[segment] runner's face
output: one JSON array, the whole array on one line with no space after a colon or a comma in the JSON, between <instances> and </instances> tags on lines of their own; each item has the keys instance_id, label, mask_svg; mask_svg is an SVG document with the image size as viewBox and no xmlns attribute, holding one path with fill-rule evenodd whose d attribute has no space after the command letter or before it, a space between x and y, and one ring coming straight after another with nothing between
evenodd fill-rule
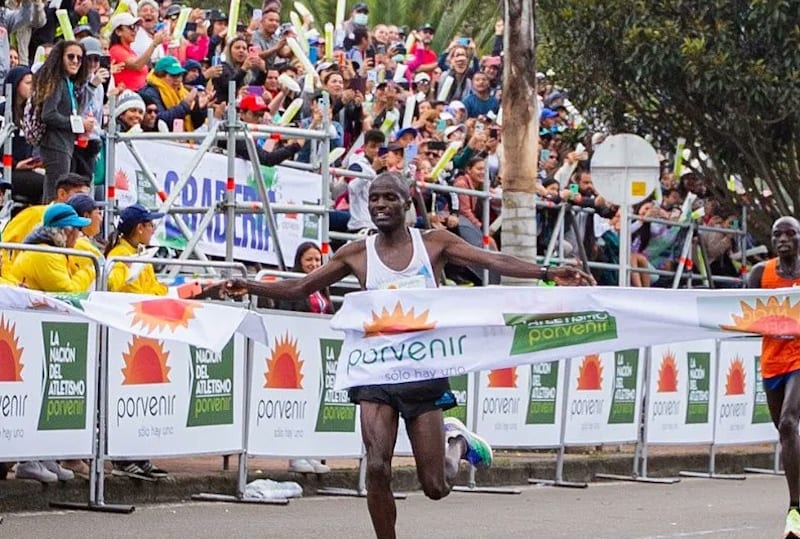
<instances>
[{"instance_id":1,"label":"runner's face","mask_svg":"<svg viewBox=\"0 0 800 539\"><path fill-rule=\"evenodd\" d=\"M375 180L372 185L369 192L368 207L372 220L375 225L380 231L385 233L395 230L403 225L405 217L405 212L407 205L407 200L401 194L396 184L390 180Z\"/></svg>"},{"instance_id":2,"label":"runner's face","mask_svg":"<svg viewBox=\"0 0 800 539\"><path fill-rule=\"evenodd\" d=\"M800 231L796 221L789 219L780 219L774 225L772 231L772 245L776 253L781 257L797 257L800 250Z\"/></svg>"}]
</instances>

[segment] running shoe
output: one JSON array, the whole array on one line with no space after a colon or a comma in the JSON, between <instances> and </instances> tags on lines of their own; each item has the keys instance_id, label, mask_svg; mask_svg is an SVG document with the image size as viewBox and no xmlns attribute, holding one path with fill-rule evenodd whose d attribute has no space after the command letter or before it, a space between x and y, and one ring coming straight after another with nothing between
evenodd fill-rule
<instances>
[{"instance_id":1,"label":"running shoe","mask_svg":"<svg viewBox=\"0 0 800 539\"><path fill-rule=\"evenodd\" d=\"M169 476L168 472L156 466L150 461L144 461L138 463L139 466L146 475L152 478L157 479L161 479L165 478Z\"/></svg>"},{"instance_id":2,"label":"running shoe","mask_svg":"<svg viewBox=\"0 0 800 539\"><path fill-rule=\"evenodd\" d=\"M784 538L800 539L800 513L797 508L791 508L788 513L786 519L786 523L784 533Z\"/></svg>"},{"instance_id":3,"label":"running shoe","mask_svg":"<svg viewBox=\"0 0 800 539\"><path fill-rule=\"evenodd\" d=\"M491 466L493 461L493 454L491 446L483 438L468 430L464 424L456 418L447 416L444 420L444 427L446 440L459 436L463 437L467 445L467 450L465 454L462 458L477 468L487 468Z\"/></svg>"},{"instance_id":4,"label":"running shoe","mask_svg":"<svg viewBox=\"0 0 800 539\"><path fill-rule=\"evenodd\" d=\"M152 481L154 479L147 474L146 474L138 464L130 462L132 463L126 463L114 464L111 475L131 478L133 479L148 480Z\"/></svg>"}]
</instances>

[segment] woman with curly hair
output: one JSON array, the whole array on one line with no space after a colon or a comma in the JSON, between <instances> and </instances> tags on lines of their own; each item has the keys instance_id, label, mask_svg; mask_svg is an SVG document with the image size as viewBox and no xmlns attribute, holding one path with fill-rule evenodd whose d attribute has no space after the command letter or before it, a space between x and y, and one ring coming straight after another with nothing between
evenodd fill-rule
<instances>
[{"instance_id":1,"label":"woman with curly hair","mask_svg":"<svg viewBox=\"0 0 800 539\"><path fill-rule=\"evenodd\" d=\"M44 132L39 144L41 157L46 173L41 203L47 203L55 198L57 179L70 171L75 145L88 141L87 134L93 130L96 119L90 114L84 116L90 97L87 86L89 72L87 64L84 60L85 48L77 41L61 41L56 43L39 71L35 74L33 82L32 106L37 113L44 127Z\"/></svg>"}]
</instances>

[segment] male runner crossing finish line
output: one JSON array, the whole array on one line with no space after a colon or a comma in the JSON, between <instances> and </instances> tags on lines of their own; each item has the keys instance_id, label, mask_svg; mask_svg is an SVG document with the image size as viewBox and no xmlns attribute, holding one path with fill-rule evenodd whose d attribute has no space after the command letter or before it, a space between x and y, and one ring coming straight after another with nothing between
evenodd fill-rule
<instances>
[{"instance_id":1,"label":"male runner crossing finish line","mask_svg":"<svg viewBox=\"0 0 800 539\"><path fill-rule=\"evenodd\" d=\"M800 339L763 336L762 341L761 365L764 388L771 417L779 433L782 461L790 499L784 534L785 538L800 539L800 436L797 431L800 418L800 345ZM748 288L779 288L800 286L800 222L792 217L781 217L773 223L771 234L772 247L778 256L755 265L748 278Z\"/></svg>"},{"instance_id":2,"label":"male runner crossing finish line","mask_svg":"<svg viewBox=\"0 0 800 539\"><path fill-rule=\"evenodd\" d=\"M248 293L280 300L300 299L329 286L353 273L364 290L395 288L436 288L446 263L485 268L510 277L552 280L559 285L594 285L593 278L578 269L566 266L550 268L529 263L505 254L478 249L446 230L423 231L405 226L405 215L411 204L408 187L402 178L392 173L384 173L374 179L369 189L368 210L378 233L360 241L347 244L336 252L327 263L301 279L266 282L236 279L220 285L220 293L236 296ZM397 436L399 415L404 418L415 460L418 478L427 497L435 500L446 496L457 473L459 460L464 459L477 467L489 467L492 462L492 450L488 443L473 433L455 418L443 419L443 411L457 404L445 378L428 381L353 387L349 391L351 400L360 405L362 437L366 449L367 471L367 504L376 536L380 539L395 539L396 506L391 489L391 461Z\"/></svg>"}]
</instances>

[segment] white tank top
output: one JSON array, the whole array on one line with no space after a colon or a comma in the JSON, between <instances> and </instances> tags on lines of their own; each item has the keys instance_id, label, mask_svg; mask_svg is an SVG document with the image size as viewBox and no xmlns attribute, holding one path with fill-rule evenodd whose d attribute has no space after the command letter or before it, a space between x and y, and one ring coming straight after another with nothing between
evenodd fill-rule
<instances>
[{"instance_id":1,"label":"white tank top","mask_svg":"<svg viewBox=\"0 0 800 539\"><path fill-rule=\"evenodd\" d=\"M411 261L405 269L396 271L386 266L380 259L375 247L377 235L368 236L366 240L367 263L366 280L366 290L412 288L434 288L438 286L428 254L423 242L420 230L415 228L409 228L412 240L413 251Z\"/></svg>"}]
</instances>

